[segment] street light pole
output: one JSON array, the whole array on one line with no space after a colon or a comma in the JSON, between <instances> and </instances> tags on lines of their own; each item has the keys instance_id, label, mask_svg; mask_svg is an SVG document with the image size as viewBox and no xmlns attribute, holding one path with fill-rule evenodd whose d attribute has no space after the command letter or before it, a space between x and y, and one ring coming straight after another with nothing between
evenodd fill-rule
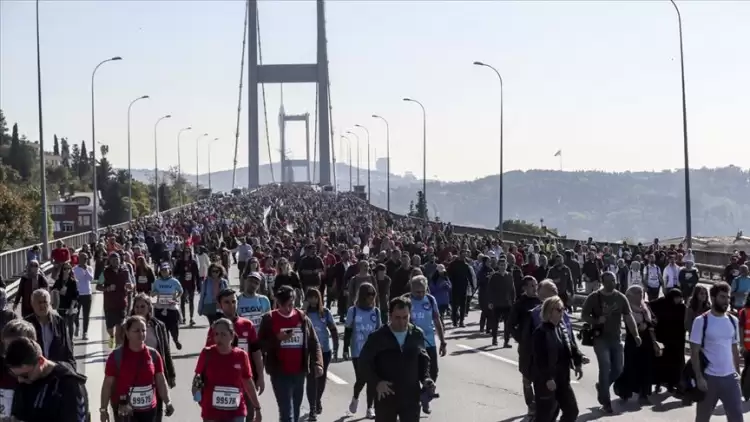
<instances>
[{"instance_id":1,"label":"street light pole","mask_svg":"<svg viewBox=\"0 0 750 422\"><path fill-rule=\"evenodd\" d=\"M211 176L211 147L213 143L214 142L219 140L219 138L214 138L213 140L209 142L208 147L208 185L209 191L212 191Z\"/></svg>"},{"instance_id":2,"label":"street light pole","mask_svg":"<svg viewBox=\"0 0 750 422\"><path fill-rule=\"evenodd\" d=\"M387 120L381 116L373 114L372 117L381 120L385 123L386 127L386 145L387 167L387 178L386 176L387 186L386 188L387 192L387 211L390 212L390 159L391 161L390 154L390 137L389 124Z\"/></svg>"},{"instance_id":3,"label":"street light pole","mask_svg":"<svg viewBox=\"0 0 750 422\"><path fill-rule=\"evenodd\" d=\"M367 159L368 163L367 168L368 193L367 195L368 199L368 203L371 202L371 169L370 146L370 135L369 130L365 127L356 123L355 126L365 130L367 137Z\"/></svg>"},{"instance_id":4,"label":"street light pole","mask_svg":"<svg viewBox=\"0 0 750 422\"><path fill-rule=\"evenodd\" d=\"M157 120L154 126L154 142L155 164L154 170L155 180L155 195L156 215L158 216L160 212L159 188L158 167L158 152L157 129L158 125L162 120L166 119L171 118L170 114L163 116Z\"/></svg>"},{"instance_id":5,"label":"street light pole","mask_svg":"<svg viewBox=\"0 0 750 422\"><path fill-rule=\"evenodd\" d=\"M680 57L681 83L682 105L683 130L684 166L685 202L686 238L687 248L692 248L692 227L691 204L691 194L689 164L689 151L687 121L686 100L686 85L685 80L684 57L683 37L681 13L679 8L674 0L670 0L677 14L678 22Z\"/></svg>"},{"instance_id":6,"label":"street light pole","mask_svg":"<svg viewBox=\"0 0 750 422\"><path fill-rule=\"evenodd\" d=\"M356 143L357 149L357 155L356 153L357 161L357 185L361 187L360 180L360 139L358 135L352 131L347 131L346 134L350 134L354 136L356 138L357 144Z\"/></svg>"},{"instance_id":7,"label":"street light pole","mask_svg":"<svg viewBox=\"0 0 750 422\"><path fill-rule=\"evenodd\" d=\"M404 98L403 101L416 103L421 107L423 114L423 197L425 205L427 204L426 188L427 180L427 176L426 165L427 161L426 156L427 151L426 124L426 113L425 108L422 103L414 99L408 98ZM422 216L426 221L427 215Z\"/></svg>"},{"instance_id":8,"label":"street light pole","mask_svg":"<svg viewBox=\"0 0 750 422\"><path fill-rule=\"evenodd\" d=\"M344 135L341 135L340 138L341 140L345 140L347 145L348 156L349 170L349 191L352 192L352 182L353 178L352 173L352 163L351 146L351 142L349 138Z\"/></svg>"},{"instance_id":9,"label":"street light pole","mask_svg":"<svg viewBox=\"0 0 750 422\"><path fill-rule=\"evenodd\" d=\"M187 131L193 129L189 125L188 127L180 129L178 132L177 140L178 172L179 196L180 206L184 205L183 204L183 189L181 175L182 177L181 168L181 152L180 139L182 132Z\"/></svg>"},{"instance_id":10,"label":"street light pole","mask_svg":"<svg viewBox=\"0 0 750 422\"><path fill-rule=\"evenodd\" d=\"M476 60L473 64L479 66L486 67L494 71L498 78L500 83L500 145L499 166L500 170L499 179L499 204L498 211L499 225L498 223L499 238L503 239L503 217L504 205L503 190L504 186L503 173L504 169L503 164L503 151L504 147L503 136L504 132L503 127L504 118L503 109L503 94L504 90L503 85L503 78L496 68L488 64Z\"/></svg>"},{"instance_id":11,"label":"street light pole","mask_svg":"<svg viewBox=\"0 0 750 422\"><path fill-rule=\"evenodd\" d=\"M96 149L95 122L95 85L94 85L96 73L100 66L108 62L123 60L118 55L109 59L104 60L97 65L92 72L91 83L91 102L92 130L92 142L93 174L93 214L92 219L93 225L93 232L98 234L99 220L98 208L99 202L99 198L97 182L96 159ZM85 157L83 158L86 160L89 158Z\"/></svg>"},{"instance_id":12,"label":"street light pole","mask_svg":"<svg viewBox=\"0 0 750 422\"><path fill-rule=\"evenodd\" d=\"M131 109L134 103L140 100L147 99L150 97L147 94L132 100L128 107L127 118L127 137L128 159L128 178L129 176L128 185L129 209L129 220L131 223L133 219L132 190L132 182L131 151Z\"/></svg>"},{"instance_id":13,"label":"street light pole","mask_svg":"<svg viewBox=\"0 0 750 422\"><path fill-rule=\"evenodd\" d=\"M198 193L199 187L199 155L200 157L199 150L200 140L204 137L208 136L208 133L203 133L203 134L199 136L196 140L196 182L195 186L196 192L196 199L197 199L199 192Z\"/></svg>"},{"instance_id":14,"label":"street light pole","mask_svg":"<svg viewBox=\"0 0 750 422\"><path fill-rule=\"evenodd\" d=\"M48 204L46 190L46 166L44 153L43 120L42 97L41 74L40 43L39 8L39 0L36 0L36 42L37 64L38 102L39 147L40 168L41 178L40 186L41 196L41 231L40 236L42 244L42 259L47 260L50 256L49 249Z\"/></svg>"}]
</instances>

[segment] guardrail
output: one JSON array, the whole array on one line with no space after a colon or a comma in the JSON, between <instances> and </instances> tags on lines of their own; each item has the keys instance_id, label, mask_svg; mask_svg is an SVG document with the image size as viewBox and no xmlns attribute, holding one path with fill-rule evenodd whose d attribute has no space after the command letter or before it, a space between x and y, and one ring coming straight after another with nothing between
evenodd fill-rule
<instances>
[{"instance_id":1,"label":"guardrail","mask_svg":"<svg viewBox=\"0 0 750 422\"><path fill-rule=\"evenodd\" d=\"M42 246L42 242L34 245L29 245L25 247L9 251L0 254L0 273L6 283L6 292L9 301L14 296L18 288L20 275L26 270L27 264L27 252L34 246ZM50 250L54 249L54 246L57 241L63 241L65 245L78 251L85 244L90 242L92 232L85 232L57 239L50 240L49 244ZM129 227L130 222L125 222L118 224L98 229L98 234L102 234L114 229L115 230ZM192 206L195 203L190 203L163 211L162 214L171 214ZM50 274L52 267L51 261L42 262L40 269L46 274Z\"/></svg>"}]
</instances>

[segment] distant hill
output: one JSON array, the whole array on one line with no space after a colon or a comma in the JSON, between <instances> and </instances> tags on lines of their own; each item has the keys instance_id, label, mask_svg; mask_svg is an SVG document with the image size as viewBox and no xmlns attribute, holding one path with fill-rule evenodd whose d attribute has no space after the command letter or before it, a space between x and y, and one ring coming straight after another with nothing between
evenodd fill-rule
<instances>
[{"instance_id":1,"label":"distant hill","mask_svg":"<svg viewBox=\"0 0 750 422\"><path fill-rule=\"evenodd\" d=\"M537 224L543 218L545 224L572 238L593 237L598 240L649 240L655 237L680 237L684 235L684 173L679 171L607 173L595 171L566 172L543 170L505 172L504 219L523 219ZM750 218L750 173L734 166L714 169L691 170L693 231L694 236L734 236ZM487 227L497 227L498 186L499 176L494 175L472 181L455 182L428 181L427 197L430 216L457 224ZM421 179L391 175L391 207L393 212L406 213L411 202L422 187ZM386 208L386 173L372 171L372 204ZM213 190L231 191L232 171L223 171L212 174ZM338 163L336 170L339 189L349 190L349 167ZM261 183L271 183L270 165L262 165L260 171ZM243 187L247 182L247 168L237 169L238 186ZM152 172L135 170L135 179L146 181L152 177ZM366 185L367 173L363 168L360 173L360 182ZM208 186L208 175L200 175L200 184ZM274 173L279 181L279 164L274 163ZM302 171L295 173L296 180L303 180ZM351 172L356 185L356 168Z\"/></svg>"}]
</instances>

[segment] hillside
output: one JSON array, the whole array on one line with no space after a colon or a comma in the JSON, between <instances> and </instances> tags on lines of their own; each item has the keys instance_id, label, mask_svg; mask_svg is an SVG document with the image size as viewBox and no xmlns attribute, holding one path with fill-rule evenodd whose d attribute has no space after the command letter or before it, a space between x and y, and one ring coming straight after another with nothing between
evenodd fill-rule
<instances>
[{"instance_id":1,"label":"hillside","mask_svg":"<svg viewBox=\"0 0 750 422\"><path fill-rule=\"evenodd\" d=\"M664 238L682 236L684 232L684 177L682 171L608 173L591 171L570 172L531 170L505 173L505 219L524 219L535 223L544 218L545 224L573 238L592 237L603 240L649 240L656 236ZM750 172L732 166L724 168L691 170L694 235L717 236L734 236L750 218ZM468 182L453 183L429 181L427 194L430 216L457 224L490 227L497 227L498 174ZM391 175L391 207L394 212L405 213L422 185L417 178ZM386 204L386 178L384 173L372 171L372 202L384 208ZM227 191L231 189L232 171L225 171L212 174L213 190ZM337 177L340 190L349 189L348 166L337 164ZM261 167L261 183L271 183L270 167L265 165ZM247 179L247 168L238 169L238 185L245 186ZM360 172L361 183L366 184L366 169ZM147 180L140 171L133 171L138 180ZM207 185L208 175L201 175L200 184ZM279 168L277 163L274 168L278 180ZM352 173L356 185L356 168ZM298 180L302 180L302 173L297 173Z\"/></svg>"}]
</instances>

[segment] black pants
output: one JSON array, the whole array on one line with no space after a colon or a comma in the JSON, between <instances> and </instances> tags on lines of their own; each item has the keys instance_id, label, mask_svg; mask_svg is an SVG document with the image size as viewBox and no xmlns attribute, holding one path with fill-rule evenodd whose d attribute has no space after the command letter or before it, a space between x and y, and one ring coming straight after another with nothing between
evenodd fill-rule
<instances>
[{"instance_id":1,"label":"black pants","mask_svg":"<svg viewBox=\"0 0 750 422\"><path fill-rule=\"evenodd\" d=\"M180 299L180 309L183 319L186 319L185 306L187 302L189 310L190 321L194 321L195 306L194 301L195 291L195 287L185 289Z\"/></svg>"},{"instance_id":2,"label":"black pants","mask_svg":"<svg viewBox=\"0 0 750 422\"><path fill-rule=\"evenodd\" d=\"M320 377L315 377L315 374L311 372L307 375L306 392L307 397L310 410L310 414L314 414L319 409L323 407L321 401L327 382L327 372L332 356L332 351L322 353L323 361L323 375Z\"/></svg>"},{"instance_id":3,"label":"black pants","mask_svg":"<svg viewBox=\"0 0 750 422\"><path fill-rule=\"evenodd\" d=\"M531 380L527 378L522 375L522 384L524 400L527 406L529 413L530 413L535 411L535 401L533 384Z\"/></svg>"},{"instance_id":4,"label":"black pants","mask_svg":"<svg viewBox=\"0 0 750 422\"><path fill-rule=\"evenodd\" d=\"M443 305L438 305L438 309L441 320L442 321L445 317L445 315L449 307L448 303ZM385 324L388 321L384 321Z\"/></svg>"},{"instance_id":5,"label":"black pants","mask_svg":"<svg viewBox=\"0 0 750 422\"><path fill-rule=\"evenodd\" d=\"M489 310L488 321L488 327L491 331L493 342L497 342L499 323L502 320L504 324L504 344L508 344L510 337L510 330L507 324L507 320L510 313L510 308L506 308L494 308Z\"/></svg>"},{"instance_id":6,"label":"black pants","mask_svg":"<svg viewBox=\"0 0 750 422\"><path fill-rule=\"evenodd\" d=\"M58 309L58 313L63 319L65 321L66 327L70 336L73 337L74 333L74 328L78 313L69 313L69 310L65 309Z\"/></svg>"},{"instance_id":7,"label":"black pants","mask_svg":"<svg viewBox=\"0 0 750 422\"><path fill-rule=\"evenodd\" d=\"M391 399L377 400L375 407L375 422L416 422L420 421L421 404L418 396L408 401L401 397L391 396Z\"/></svg>"},{"instance_id":8,"label":"black pants","mask_svg":"<svg viewBox=\"0 0 750 422\"><path fill-rule=\"evenodd\" d=\"M433 381L437 381L438 373L439 372L438 367L438 358L437 347L426 347L427 354L429 355L430 361L430 376Z\"/></svg>"},{"instance_id":9,"label":"black pants","mask_svg":"<svg viewBox=\"0 0 750 422\"><path fill-rule=\"evenodd\" d=\"M367 387L366 390L366 396L367 408L371 408L374 404L376 393L375 386L365 382L361 373L358 366L358 358L352 358L356 379L353 389L353 397L358 398L363 388Z\"/></svg>"},{"instance_id":10,"label":"black pants","mask_svg":"<svg viewBox=\"0 0 750 422\"><path fill-rule=\"evenodd\" d=\"M467 308L466 306L467 300L467 296L465 291L458 289L459 291L453 294L451 298L451 311L452 309L451 319L454 324L463 323L465 318Z\"/></svg>"},{"instance_id":11,"label":"black pants","mask_svg":"<svg viewBox=\"0 0 750 422\"><path fill-rule=\"evenodd\" d=\"M83 319L83 335L87 334L88 331L92 304L91 299L91 295L79 295L77 300L80 305L80 309L79 314ZM78 330L80 321L78 317L75 317L74 323L76 331Z\"/></svg>"},{"instance_id":12,"label":"black pants","mask_svg":"<svg viewBox=\"0 0 750 422\"><path fill-rule=\"evenodd\" d=\"M550 391L546 385L547 380L535 380L534 384L536 409L535 418L535 422L556 422L558 415L563 412L559 422L575 422L579 414L579 410L576 397L570 383L570 379L556 379L556 391Z\"/></svg>"},{"instance_id":13,"label":"black pants","mask_svg":"<svg viewBox=\"0 0 750 422\"><path fill-rule=\"evenodd\" d=\"M173 309L166 309L166 315L164 315L164 309L154 309L154 313L156 318L164 323L174 342L177 343L179 342L179 323L180 317L178 311Z\"/></svg>"}]
</instances>

